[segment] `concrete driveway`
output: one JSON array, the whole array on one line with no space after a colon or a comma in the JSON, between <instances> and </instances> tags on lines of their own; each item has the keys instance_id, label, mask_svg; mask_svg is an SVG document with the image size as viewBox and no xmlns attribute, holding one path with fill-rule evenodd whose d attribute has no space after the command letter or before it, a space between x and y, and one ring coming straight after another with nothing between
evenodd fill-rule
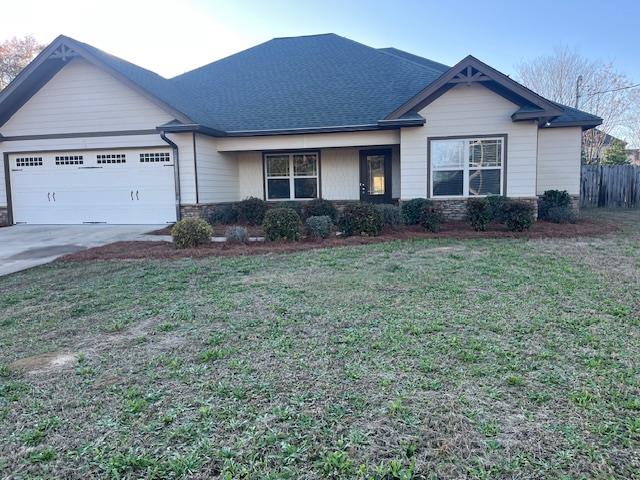
<instances>
[{"instance_id":1,"label":"concrete driveway","mask_svg":"<svg viewBox=\"0 0 640 480\"><path fill-rule=\"evenodd\" d=\"M0 229L0 275L4 275L47 263L62 255L79 251L88 248L120 241L159 239L163 237L144 236L145 233L165 227L166 225L61 225L18 225Z\"/></svg>"}]
</instances>

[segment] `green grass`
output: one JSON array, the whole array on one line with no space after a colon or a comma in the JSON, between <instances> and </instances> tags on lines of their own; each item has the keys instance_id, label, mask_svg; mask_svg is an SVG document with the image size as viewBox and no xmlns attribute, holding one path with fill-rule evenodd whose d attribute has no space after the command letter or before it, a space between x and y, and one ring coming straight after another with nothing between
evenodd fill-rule
<instances>
[{"instance_id":1,"label":"green grass","mask_svg":"<svg viewBox=\"0 0 640 480\"><path fill-rule=\"evenodd\" d=\"M0 279L0 478L366 478L389 479L432 478L640 479L640 211L588 211L588 215L612 217L624 230L608 237L548 240L420 240L281 255L166 261L55 263ZM38 354L76 354L76 362L52 367ZM16 368L14 361L34 356L34 374Z\"/></svg>"}]
</instances>

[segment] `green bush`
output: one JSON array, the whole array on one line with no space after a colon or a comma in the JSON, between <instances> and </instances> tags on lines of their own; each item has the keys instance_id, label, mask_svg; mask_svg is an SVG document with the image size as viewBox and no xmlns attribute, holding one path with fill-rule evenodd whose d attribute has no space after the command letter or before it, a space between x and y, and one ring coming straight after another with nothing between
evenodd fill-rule
<instances>
[{"instance_id":1,"label":"green bush","mask_svg":"<svg viewBox=\"0 0 640 480\"><path fill-rule=\"evenodd\" d=\"M383 215L374 205L365 203L358 203L346 205L340 216L338 224L340 230L344 236L362 235L365 236L377 236L382 232L383 226Z\"/></svg>"},{"instance_id":2,"label":"green bush","mask_svg":"<svg viewBox=\"0 0 640 480\"><path fill-rule=\"evenodd\" d=\"M295 241L299 240L300 236L300 217L295 210L287 208L275 208L267 211L264 217L263 227L266 239L270 241L286 240Z\"/></svg>"},{"instance_id":3,"label":"green bush","mask_svg":"<svg viewBox=\"0 0 640 480\"><path fill-rule=\"evenodd\" d=\"M557 223L575 223L577 220L577 216L573 208L564 206L562 207L551 207L546 210L546 215L545 220L550 222Z\"/></svg>"},{"instance_id":4,"label":"green bush","mask_svg":"<svg viewBox=\"0 0 640 480\"><path fill-rule=\"evenodd\" d=\"M379 204L375 206L382 213L384 226L395 229L399 228L400 226L404 224L404 219L402 213L401 208L395 205L387 204Z\"/></svg>"},{"instance_id":5,"label":"green bush","mask_svg":"<svg viewBox=\"0 0 640 480\"><path fill-rule=\"evenodd\" d=\"M420 218L424 207L432 205L432 203L430 200L423 198L416 198L408 201L403 202L401 207L404 221L407 225L415 225L420 223Z\"/></svg>"},{"instance_id":6,"label":"green bush","mask_svg":"<svg viewBox=\"0 0 640 480\"><path fill-rule=\"evenodd\" d=\"M186 218L176 223L171 231L174 243L177 248L192 248L200 245L209 243L213 234L213 229L204 219Z\"/></svg>"},{"instance_id":7,"label":"green bush","mask_svg":"<svg viewBox=\"0 0 640 480\"><path fill-rule=\"evenodd\" d=\"M326 216L330 217L333 222L337 219L338 212L335 206L331 201L323 199L318 198L310 201L306 203L303 207L303 212L304 218L308 218L314 216Z\"/></svg>"},{"instance_id":8,"label":"green bush","mask_svg":"<svg viewBox=\"0 0 640 480\"><path fill-rule=\"evenodd\" d=\"M226 241L229 243L239 243L244 244L248 242L249 238L248 232L246 228L241 226L231 226L226 228L225 233Z\"/></svg>"},{"instance_id":9,"label":"green bush","mask_svg":"<svg viewBox=\"0 0 640 480\"><path fill-rule=\"evenodd\" d=\"M432 204L428 204L421 209L419 224L426 230L432 232L438 232L440 229L443 222L444 224L444 216L439 207Z\"/></svg>"},{"instance_id":10,"label":"green bush","mask_svg":"<svg viewBox=\"0 0 640 480\"><path fill-rule=\"evenodd\" d=\"M491 219L490 222L504 223L504 218L503 209L505 204L509 201L508 197L500 195L490 195L485 198L489 205Z\"/></svg>"},{"instance_id":11,"label":"green bush","mask_svg":"<svg viewBox=\"0 0 640 480\"><path fill-rule=\"evenodd\" d=\"M237 222L239 218L239 212L236 204L230 204L217 206L210 212L208 219L209 223L214 224L232 224Z\"/></svg>"},{"instance_id":12,"label":"green bush","mask_svg":"<svg viewBox=\"0 0 640 480\"><path fill-rule=\"evenodd\" d=\"M331 233L332 228L333 224L331 217L327 215L321 216L312 216L307 218L305 222L305 229L308 235L316 239L323 239L328 238Z\"/></svg>"},{"instance_id":13,"label":"green bush","mask_svg":"<svg viewBox=\"0 0 640 480\"><path fill-rule=\"evenodd\" d=\"M296 201L292 200L290 200L288 201L279 202L276 206L276 208L287 208L292 209L296 211L302 220L303 216L303 203L301 202Z\"/></svg>"},{"instance_id":14,"label":"green bush","mask_svg":"<svg viewBox=\"0 0 640 480\"><path fill-rule=\"evenodd\" d=\"M571 197L567 191L552 190L548 190L543 193L538 202L538 217L544 220L548 220L548 213L550 209L554 209L563 208L567 210L572 210L572 204ZM563 213L562 216L569 216L569 213Z\"/></svg>"},{"instance_id":15,"label":"green bush","mask_svg":"<svg viewBox=\"0 0 640 480\"><path fill-rule=\"evenodd\" d=\"M528 230L534 222L534 211L532 205L526 202L513 200L506 202L503 208L504 220L508 229L512 231L521 231Z\"/></svg>"},{"instance_id":16,"label":"green bush","mask_svg":"<svg viewBox=\"0 0 640 480\"><path fill-rule=\"evenodd\" d=\"M239 212L239 219L251 225L259 225L263 223L267 209L268 209L267 203L263 200L255 197L250 197L241 201L236 204Z\"/></svg>"},{"instance_id":17,"label":"green bush","mask_svg":"<svg viewBox=\"0 0 640 480\"><path fill-rule=\"evenodd\" d=\"M486 198L471 198L467 200L467 216L473 229L477 231L485 231L487 226L492 221L492 211L491 206Z\"/></svg>"}]
</instances>

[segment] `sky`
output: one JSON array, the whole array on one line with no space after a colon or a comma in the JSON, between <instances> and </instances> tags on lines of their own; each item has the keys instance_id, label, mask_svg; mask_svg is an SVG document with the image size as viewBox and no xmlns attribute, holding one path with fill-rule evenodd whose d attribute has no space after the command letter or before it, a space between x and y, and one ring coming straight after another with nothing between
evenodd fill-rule
<instances>
[{"instance_id":1,"label":"sky","mask_svg":"<svg viewBox=\"0 0 640 480\"><path fill-rule=\"evenodd\" d=\"M556 46L567 46L592 59L613 62L617 70L628 75L634 83L640 83L640 1L540 0L535 2L486 0L482 1L460 0L433 1L401 0L251 0L210 1L202 0L108 0L65 0L45 1L21 0L3 4L0 40L31 34L45 45L61 33L70 36L168 77L176 75L277 37L333 32L374 47L395 47L450 65L471 54L506 74L513 75L518 64L525 60L552 53Z\"/></svg>"}]
</instances>

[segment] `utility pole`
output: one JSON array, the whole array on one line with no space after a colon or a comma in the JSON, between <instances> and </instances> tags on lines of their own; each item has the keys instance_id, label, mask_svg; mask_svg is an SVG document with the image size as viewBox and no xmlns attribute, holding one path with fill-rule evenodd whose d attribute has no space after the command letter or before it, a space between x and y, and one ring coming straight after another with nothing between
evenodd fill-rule
<instances>
[{"instance_id":1,"label":"utility pole","mask_svg":"<svg viewBox=\"0 0 640 480\"><path fill-rule=\"evenodd\" d=\"M579 75L576 81L575 105L576 110L579 106L579 100L581 96L581 92L580 91L583 81L583 76Z\"/></svg>"}]
</instances>

